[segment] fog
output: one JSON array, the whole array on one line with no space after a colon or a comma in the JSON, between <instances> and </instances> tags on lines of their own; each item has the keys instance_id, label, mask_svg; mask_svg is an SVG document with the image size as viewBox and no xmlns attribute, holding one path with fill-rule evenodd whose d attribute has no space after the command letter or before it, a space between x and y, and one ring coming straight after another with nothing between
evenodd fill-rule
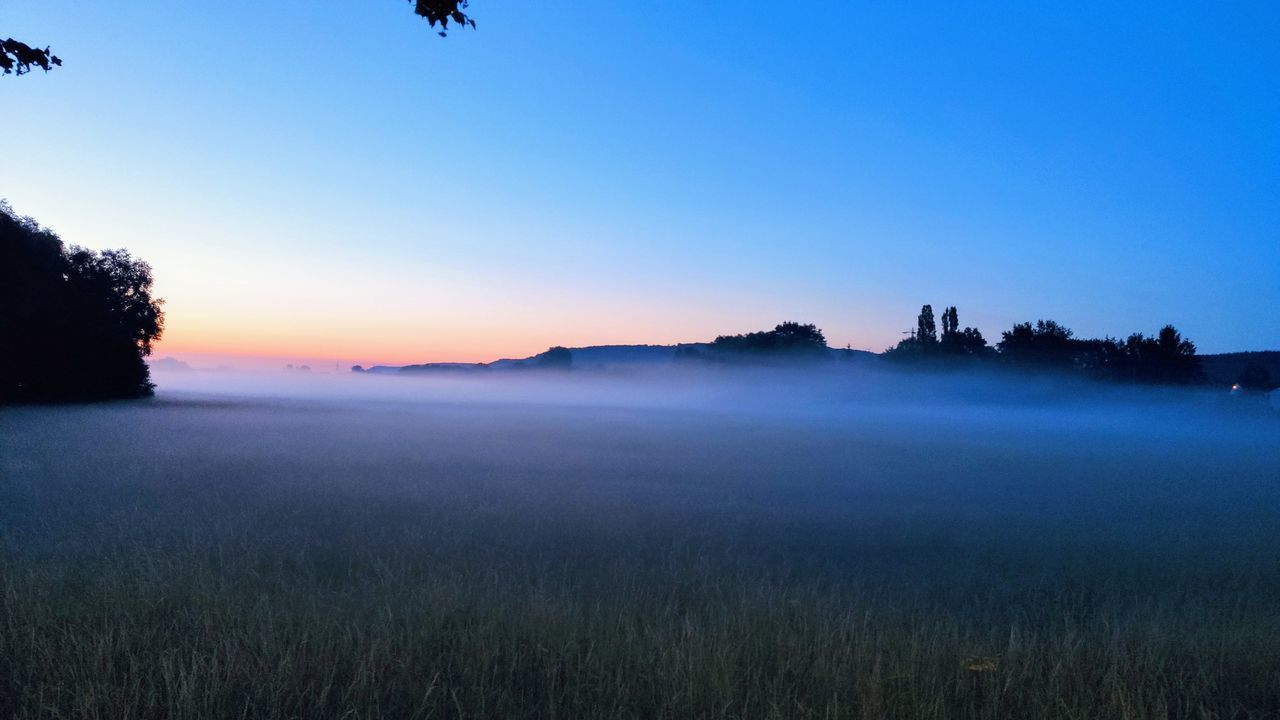
<instances>
[{"instance_id":1,"label":"fog","mask_svg":"<svg viewBox=\"0 0 1280 720\"><path fill-rule=\"evenodd\" d=\"M436 470L445 458L462 466L483 463L552 487L569 475L586 472L608 483L619 473L644 485L707 482L724 498L740 485L784 486L793 494L889 492L914 505L982 498L992 506L1046 509L1052 501L1072 497L1075 503L1052 508L1058 512L1106 513L1174 505L1210 509L1243 502L1267 503L1280 494L1280 416L1265 403L1200 389L1155 389L1097 384L1066 379L954 373L897 373L856 366L805 370L662 367L614 372L505 372L403 376L212 372L158 373L155 399L75 407L8 410L0 415L8 471L37 452L87 443L123 454L170 456L198 444L216 442L209 450L240 458L270 448L277 460L323 467L329 454L348 463L358 457L376 465L381 452L411 463L418 457ZM355 471L343 481L354 486L380 478ZM76 437L40 433L44 426L58 427Z\"/></svg>"},{"instance_id":2,"label":"fog","mask_svg":"<svg viewBox=\"0 0 1280 720\"><path fill-rule=\"evenodd\" d=\"M1197 390L1164 390L990 375L894 373L840 365L824 370L654 368L635 372L526 372L399 376L199 372L159 373L157 396L149 400L0 410L0 643L30 663L12 665L14 687L32 688L11 707L63 707L63 714L164 717L171 702L199 704L208 716L240 715L246 700L302 717L349 716L374 703L388 716L459 716L466 707L503 717L602 716L720 717L728 705L828 708L812 716L907 717L1123 717L1133 705L1174 708L1155 715L1263 716L1280 701L1269 679L1280 659L1280 416L1263 403ZM991 672L1005 690L996 695L966 672ZM331 677L341 695L315 693L317 676Z\"/></svg>"},{"instance_id":3,"label":"fog","mask_svg":"<svg viewBox=\"0 0 1280 720\"><path fill-rule=\"evenodd\" d=\"M490 477L519 477L521 493L549 493L583 478L607 488L630 482L664 507L681 501L661 497L663 490L712 507L742 507L753 498L767 503L753 510L825 511L852 503L862 512L873 502L898 514L928 508L979 515L1052 513L1096 521L1119 516L1153 518L1272 507L1280 492L1280 416L1262 403L1201 389L1163 389L1106 385L1068 379L956 373L900 373L855 366L808 370L662 367L620 371L445 373L404 376L210 372L160 373L156 399L71 410L28 411L54 418L66 416L125 417L138 435L112 434L121 451L174 451L218 439L213 451L240 458L269 450L274 461L317 467L347 467L342 482L354 488L384 481L381 459L395 458L395 474L437 483L440 474L465 487L467 467L483 466Z\"/></svg>"},{"instance_id":4,"label":"fog","mask_svg":"<svg viewBox=\"0 0 1280 720\"><path fill-rule=\"evenodd\" d=\"M1216 456L1232 445L1271 444L1280 426L1280 414L1268 398L1235 398L1217 389L1128 386L1096 383L1069 377L957 372L901 372L856 365L806 368L719 368L668 366L573 372L538 371L444 372L398 375L219 371L159 372L156 403L169 408L213 399L251 401L254 407L311 405L332 414L339 424L344 411L361 411L361 423L378 423L377 410L428 413L438 419L452 411L486 411L500 423L504 408L512 412L554 408L559 412L640 411L654 424L692 414L837 432L856 428L891 440L896 433L935 433L930 440L940 446L973 442L995 449L1001 440L1062 442L1057 433L1080 433L1116 444L1184 439Z\"/></svg>"},{"instance_id":5,"label":"fog","mask_svg":"<svg viewBox=\"0 0 1280 720\"><path fill-rule=\"evenodd\" d=\"M772 533L800 552L854 527L888 534L880 541L903 547L932 536L948 551L908 553L900 559L930 565L956 551L973 552L977 537L1045 567L1098 552L1176 568L1196 560L1280 553L1280 416L1263 404L1203 390L1134 388L1052 378L884 372L865 366L806 370L661 367L621 372L521 372L400 376L206 372L158 374L154 399L70 407L24 408L0 412L0 447L8 516L60 520L83 497L152 498L156 514L214 499L226 512L261 511L242 493L265 493L284 506L341 501L353 513L389 503L429 509L438 521L466 533L479 507L514 527L592 538L626 522L701 534L702 542L725 545Z\"/></svg>"}]
</instances>

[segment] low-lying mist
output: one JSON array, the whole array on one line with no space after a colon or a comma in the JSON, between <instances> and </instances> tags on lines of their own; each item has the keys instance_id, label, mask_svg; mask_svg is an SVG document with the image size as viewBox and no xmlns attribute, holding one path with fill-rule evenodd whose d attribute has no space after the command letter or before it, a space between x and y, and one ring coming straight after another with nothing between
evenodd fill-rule
<instances>
[{"instance_id":1,"label":"low-lying mist","mask_svg":"<svg viewBox=\"0 0 1280 720\"><path fill-rule=\"evenodd\" d=\"M221 372L157 373L159 403L221 398L290 403L317 401L329 411L414 408L438 413L442 406L484 408L496 413L495 407L649 411L648 418L658 421L655 411L707 414L768 423L821 423L833 431L861 424L880 434L906 426L910 433L926 431L933 425L948 428L946 436L933 441L993 443L1005 432L1023 435L1054 431L1096 433L1118 442L1180 437L1230 442L1271 442L1280 424L1280 412L1264 398L1235 398L1217 389L1116 385L1063 376L980 372L935 372L886 370L866 365L821 365L794 367L673 366L583 371L445 371L402 375Z\"/></svg>"},{"instance_id":2,"label":"low-lying mist","mask_svg":"<svg viewBox=\"0 0 1280 720\"><path fill-rule=\"evenodd\" d=\"M165 415L221 399L226 419L265 413L307 419L301 426L279 421L272 431L332 438L331 452L396 453L412 449L547 473L553 488L558 467L590 468L607 477L618 466L651 468L646 483L685 476L705 477L719 492L761 481L797 497L879 488L915 505L982 500L990 511L1002 506L1081 512L1084 519L1126 512L1149 514L1169 502L1204 513L1260 488L1230 483L1233 470L1270 468L1280 482L1280 417L1263 401L1234 398L1213 390L1110 385L1055 376L881 371L873 367L719 368L669 366L612 371L436 373L414 376L212 373L162 374L156 404ZM375 436L390 447L351 448L365 436ZM1082 505L1058 505L1063 497L1077 497Z\"/></svg>"},{"instance_id":3,"label":"low-lying mist","mask_svg":"<svg viewBox=\"0 0 1280 720\"><path fill-rule=\"evenodd\" d=\"M818 369L660 368L621 372L515 372L405 376L201 373L158 373L155 399L69 407L14 408L0 412L0 657L0 714L159 717L277 716L512 717L1261 717L1280 712L1280 615L1280 416L1264 404L1199 390L1134 388L1049 378L882 372L868 366Z\"/></svg>"}]
</instances>

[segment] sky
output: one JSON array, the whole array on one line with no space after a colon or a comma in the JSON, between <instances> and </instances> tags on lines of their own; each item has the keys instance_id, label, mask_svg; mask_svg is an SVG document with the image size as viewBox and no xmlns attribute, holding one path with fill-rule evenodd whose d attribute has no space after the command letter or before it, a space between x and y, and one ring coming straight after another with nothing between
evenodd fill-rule
<instances>
[{"instance_id":1,"label":"sky","mask_svg":"<svg viewBox=\"0 0 1280 720\"><path fill-rule=\"evenodd\" d=\"M77 245L127 248L152 264L168 318L158 356L370 364L484 360L531 355L553 345L700 341L792 320L817 323L834 346L881 350L898 341L924 303L958 306L961 325L977 326L993 342L1015 322L1052 317L1084 336L1121 336L1174 323L1206 353L1280 347L1280 3L772 2L601 2L472 0L477 27L437 37L403 0L181 3L3 0L0 35L50 47L66 64L52 72L0 78L0 106L10 123L0 138L0 195Z\"/></svg>"}]
</instances>

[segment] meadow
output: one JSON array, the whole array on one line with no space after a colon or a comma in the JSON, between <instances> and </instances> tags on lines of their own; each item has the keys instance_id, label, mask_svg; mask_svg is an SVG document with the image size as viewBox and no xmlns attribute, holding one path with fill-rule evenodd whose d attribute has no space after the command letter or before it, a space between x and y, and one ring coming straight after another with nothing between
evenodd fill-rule
<instances>
[{"instance_id":1,"label":"meadow","mask_svg":"<svg viewBox=\"0 0 1280 720\"><path fill-rule=\"evenodd\" d=\"M271 378L237 388L232 380L165 380L154 400L0 409L0 718L1268 718L1280 716L1280 419L1197 393L1001 385L990 381L846 375L814 381L783 377L482 379L317 378L301 383Z\"/></svg>"}]
</instances>

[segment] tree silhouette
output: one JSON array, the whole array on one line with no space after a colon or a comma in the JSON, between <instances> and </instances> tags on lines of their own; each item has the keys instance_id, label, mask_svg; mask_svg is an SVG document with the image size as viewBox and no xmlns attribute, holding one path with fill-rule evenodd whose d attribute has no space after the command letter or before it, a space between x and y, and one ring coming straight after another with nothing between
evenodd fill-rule
<instances>
[{"instance_id":1,"label":"tree silhouette","mask_svg":"<svg viewBox=\"0 0 1280 720\"><path fill-rule=\"evenodd\" d=\"M1202 382L1205 377L1196 353L1196 345L1185 338L1171 325L1165 325L1153 339L1140 333L1133 334L1125 341L1125 350L1129 363L1131 379L1136 382L1183 384Z\"/></svg>"},{"instance_id":2,"label":"tree silhouette","mask_svg":"<svg viewBox=\"0 0 1280 720\"><path fill-rule=\"evenodd\" d=\"M15 73L19 76L27 73L34 67L38 67L47 72L53 67L62 65L61 59L51 53L48 46L42 50L10 38L0 42L0 69L5 75ZM469 0L409 0L414 6L414 13L428 21L429 26L434 29L438 27L437 34L447 38L449 24L451 20L456 26L476 28L476 22L464 11L468 8Z\"/></svg>"},{"instance_id":3,"label":"tree silhouette","mask_svg":"<svg viewBox=\"0 0 1280 720\"><path fill-rule=\"evenodd\" d=\"M22 42L9 38L0 42L0 69L5 75L15 73L19 76L27 73L34 67L38 67L47 72L54 66L62 66L62 60L51 53L48 47L41 49L32 47Z\"/></svg>"},{"instance_id":4,"label":"tree silhouette","mask_svg":"<svg viewBox=\"0 0 1280 720\"><path fill-rule=\"evenodd\" d=\"M1072 362L1074 369L1095 378L1123 381L1129 379L1130 366L1124 344L1110 337L1100 339L1075 339L1071 340L1072 352Z\"/></svg>"},{"instance_id":5,"label":"tree silhouette","mask_svg":"<svg viewBox=\"0 0 1280 720\"><path fill-rule=\"evenodd\" d=\"M972 356L976 357L990 355L992 351L983 335L978 329L966 326L963 330L953 333L949 341L943 343L943 347L946 352L953 355Z\"/></svg>"},{"instance_id":6,"label":"tree silhouette","mask_svg":"<svg viewBox=\"0 0 1280 720\"><path fill-rule=\"evenodd\" d=\"M943 313L943 333L939 343L939 349L943 355L952 356L968 356L973 357L990 355L991 351L984 337L978 329L970 327L959 330L958 309L954 306L949 306Z\"/></svg>"},{"instance_id":7,"label":"tree silhouette","mask_svg":"<svg viewBox=\"0 0 1280 720\"><path fill-rule=\"evenodd\" d=\"M942 336L938 338L932 307L926 303L918 315L916 328L909 338L905 338L894 347L886 351L886 356L893 360L908 361L955 361L959 359L990 356L992 352L981 332L973 327L959 328L958 309L954 306L948 306L942 313Z\"/></svg>"},{"instance_id":8,"label":"tree silhouette","mask_svg":"<svg viewBox=\"0 0 1280 720\"><path fill-rule=\"evenodd\" d=\"M996 348L991 348L979 330L971 327L960 328L958 310L955 306L947 306L941 314L942 332L940 339L936 336L932 306L924 304L918 316L916 330L884 354L887 360L914 364L930 363L943 366L970 363L977 359L998 357L1007 367L1073 373L1096 379L1165 384L1188 384L1204 382L1205 378L1194 343L1186 339L1171 325L1164 326L1154 338L1134 333L1123 343L1109 337L1101 339L1078 339L1069 328L1052 320L1018 323L1004 333Z\"/></svg>"},{"instance_id":9,"label":"tree silhouette","mask_svg":"<svg viewBox=\"0 0 1280 720\"><path fill-rule=\"evenodd\" d=\"M770 331L762 331L736 335L719 335L711 344L710 349L717 353L754 354L768 354L794 356L828 356L829 350L824 334L814 324L803 324L795 322L783 322Z\"/></svg>"},{"instance_id":10,"label":"tree silhouette","mask_svg":"<svg viewBox=\"0 0 1280 720\"><path fill-rule=\"evenodd\" d=\"M917 326L915 339L918 343L925 344L932 344L937 342L936 324L931 304L922 305L921 311L917 319Z\"/></svg>"},{"instance_id":11,"label":"tree silhouette","mask_svg":"<svg viewBox=\"0 0 1280 720\"><path fill-rule=\"evenodd\" d=\"M946 342L950 336L958 335L958 312L956 306L949 306L944 311L942 316L943 324L943 328L942 341Z\"/></svg>"},{"instance_id":12,"label":"tree silhouette","mask_svg":"<svg viewBox=\"0 0 1280 720\"><path fill-rule=\"evenodd\" d=\"M826 349L827 343L824 334L813 324L802 324L797 322L787 321L776 326L772 333L777 339L779 345L786 347L811 348L819 348Z\"/></svg>"},{"instance_id":13,"label":"tree silhouette","mask_svg":"<svg viewBox=\"0 0 1280 720\"><path fill-rule=\"evenodd\" d=\"M162 301L151 298L152 278L150 266L121 249L97 253L78 247L65 248L59 237L30 218L17 216L7 204L0 200L0 349L0 402L69 401L132 397L150 394L153 388L144 358L163 331Z\"/></svg>"},{"instance_id":14,"label":"tree silhouette","mask_svg":"<svg viewBox=\"0 0 1280 720\"><path fill-rule=\"evenodd\" d=\"M430 26L434 28L439 25L438 35L446 38L448 26L451 19L456 25L463 27L469 26L475 28L475 21L463 11L468 8L469 0L409 0L415 4L415 13L427 20Z\"/></svg>"},{"instance_id":15,"label":"tree silhouette","mask_svg":"<svg viewBox=\"0 0 1280 720\"><path fill-rule=\"evenodd\" d=\"M1009 331L1002 333L1002 341L996 345L1003 358L1014 364L1058 368L1069 367L1074 364L1074 355L1076 348L1071 330L1052 320L1038 320L1034 325L1029 322L1017 324Z\"/></svg>"},{"instance_id":16,"label":"tree silhouette","mask_svg":"<svg viewBox=\"0 0 1280 720\"><path fill-rule=\"evenodd\" d=\"M1147 337L1140 333L1131 334L1123 343L1109 337L1102 339L1077 339L1069 329L1051 320L1041 320L1034 323L1020 323L1004 333L998 347L1001 359L1013 366L1078 372L1095 378L1134 382L1169 384L1189 384L1202 382L1206 379L1193 343L1186 339L1171 325L1164 326L1155 337Z\"/></svg>"}]
</instances>

